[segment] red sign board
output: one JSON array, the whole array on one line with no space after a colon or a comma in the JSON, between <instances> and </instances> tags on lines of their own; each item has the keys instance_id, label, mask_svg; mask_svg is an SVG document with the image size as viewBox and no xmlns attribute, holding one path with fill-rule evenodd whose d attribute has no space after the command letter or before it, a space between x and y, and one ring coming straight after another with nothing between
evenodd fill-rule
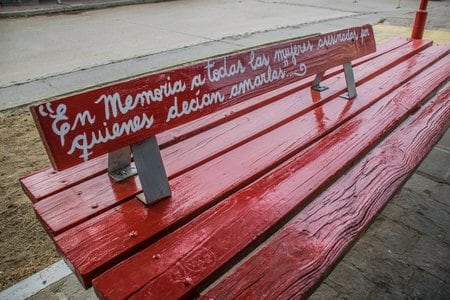
<instances>
[{"instance_id":1,"label":"red sign board","mask_svg":"<svg viewBox=\"0 0 450 300\"><path fill-rule=\"evenodd\" d=\"M33 106L31 110L53 165L57 169L65 169L98 156L145 139L153 135L265 92L349 61L375 51L375 43L372 29L370 25L361 26L316 36L287 41L206 60L190 65L175 68L133 79L97 88Z\"/></svg>"}]
</instances>

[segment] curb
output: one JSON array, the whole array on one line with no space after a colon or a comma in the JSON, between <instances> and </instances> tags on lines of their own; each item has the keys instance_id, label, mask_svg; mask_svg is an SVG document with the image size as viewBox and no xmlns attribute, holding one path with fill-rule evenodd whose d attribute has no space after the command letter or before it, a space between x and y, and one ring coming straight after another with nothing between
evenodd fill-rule
<instances>
[{"instance_id":1,"label":"curb","mask_svg":"<svg viewBox=\"0 0 450 300\"><path fill-rule=\"evenodd\" d=\"M36 294L46 287L54 283L71 274L72 272L63 260L61 260L38 272L1 292L0 290L0 299L25 299L32 296Z\"/></svg>"},{"instance_id":2,"label":"curb","mask_svg":"<svg viewBox=\"0 0 450 300\"><path fill-rule=\"evenodd\" d=\"M48 5L26 6L16 6L18 7L10 6L7 9L11 11L0 11L0 18L11 18L28 17L32 16L53 14L74 12L79 11L100 9L109 8L120 6L161 2L170 1L172 0L115 0L111 1L105 0L100 0L102 1L91 3L65 3Z\"/></svg>"}]
</instances>

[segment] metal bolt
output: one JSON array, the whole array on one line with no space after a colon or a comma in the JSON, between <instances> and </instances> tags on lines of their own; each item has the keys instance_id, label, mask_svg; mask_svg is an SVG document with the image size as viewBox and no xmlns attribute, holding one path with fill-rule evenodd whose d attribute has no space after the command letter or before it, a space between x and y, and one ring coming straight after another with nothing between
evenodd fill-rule
<instances>
[{"instance_id":1,"label":"metal bolt","mask_svg":"<svg viewBox=\"0 0 450 300\"><path fill-rule=\"evenodd\" d=\"M193 282L192 278L188 277L186 277L184 281L184 285L186 286L190 286L194 283Z\"/></svg>"}]
</instances>

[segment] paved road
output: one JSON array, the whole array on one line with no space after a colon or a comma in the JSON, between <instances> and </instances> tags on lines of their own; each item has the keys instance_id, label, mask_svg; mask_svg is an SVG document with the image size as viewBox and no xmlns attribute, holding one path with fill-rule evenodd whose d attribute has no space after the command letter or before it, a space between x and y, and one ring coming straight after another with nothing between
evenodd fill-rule
<instances>
[{"instance_id":1,"label":"paved road","mask_svg":"<svg viewBox=\"0 0 450 300\"><path fill-rule=\"evenodd\" d=\"M70 92L192 60L286 38L375 22L389 18L409 22L411 16L417 8L417 0L402 0L400 9L396 0L363 1L341 0L332 1L318 0L266 0L230 0L191 0L127 6L62 15L52 15L13 19L0 19L0 41L2 48L0 65L0 110L20 105ZM430 2L430 15L450 13L449 1Z\"/></svg>"}]
</instances>

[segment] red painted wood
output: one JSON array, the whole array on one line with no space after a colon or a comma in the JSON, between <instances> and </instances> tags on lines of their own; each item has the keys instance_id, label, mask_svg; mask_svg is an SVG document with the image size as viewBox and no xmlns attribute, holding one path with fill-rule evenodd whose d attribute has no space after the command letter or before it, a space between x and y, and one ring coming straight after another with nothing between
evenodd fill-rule
<instances>
[{"instance_id":1,"label":"red painted wood","mask_svg":"<svg viewBox=\"0 0 450 300\"><path fill-rule=\"evenodd\" d=\"M303 210L287 225L239 267L228 274L202 296L203 299L243 298L248 299L285 299L294 297L298 299L307 297L347 251L353 243L367 228L381 211L390 199L401 186L450 125L450 90L449 85L417 113L413 115L396 131L379 145L360 162Z\"/></svg>"},{"instance_id":2,"label":"red painted wood","mask_svg":"<svg viewBox=\"0 0 450 300\"><path fill-rule=\"evenodd\" d=\"M349 101L339 98L312 113L309 118L299 118L253 141L223 155L182 176L171 181L174 197L169 201L164 201L147 209L136 200L130 201L67 231L54 238L63 255L71 261L78 276L87 284L92 277L122 258L160 237L168 231L173 229L251 181L273 168L277 162L288 157L304 148L298 148L319 132L327 133L337 118L344 118L355 113L352 109L354 105L361 108L371 103L362 96L360 101ZM420 67L427 59L427 54L415 57L404 63L407 69L395 68L370 84L362 85L360 95L378 93L384 93L374 86L392 84L394 76L408 76L408 69ZM430 81L430 87L439 80L427 78L423 81L413 81L418 84ZM427 51L433 53L428 59L437 55L437 46ZM138 233L131 239L128 234L134 231ZM298 138L299 145L293 137L293 132ZM318 119L319 114L323 114L323 120ZM441 48L441 55L447 51ZM116 240L105 238L115 236ZM247 155L242 160L242 153ZM447 71L439 68L439 72ZM384 94L390 93L388 88ZM340 116L344 110L348 111ZM215 182L214 178L221 178ZM440 74L441 78L447 76Z\"/></svg>"},{"instance_id":3,"label":"red painted wood","mask_svg":"<svg viewBox=\"0 0 450 300\"><path fill-rule=\"evenodd\" d=\"M285 98L281 101L268 105L269 109L263 108L254 111L243 118L238 118L227 123L231 127L220 126L211 130L209 135L202 136L204 140L190 139L177 144L170 156L166 154L170 147L162 151L167 170L170 178L192 161L195 161L197 153L188 152L190 147L196 150L201 158L204 153L212 153L221 149L232 150L226 146L232 143L234 136L227 133L233 128L239 127L238 131L234 130L236 137L246 140L238 134L243 131L248 137L253 138L274 129L275 125L279 126L286 122L306 113L310 110L309 106L325 102L323 98L328 101L331 96L341 93L344 87L342 78L340 79L329 79L326 84L332 88L321 94L303 91ZM100 176L53 195L34 205L37 214L52 234L57 234L135 195L141 191L141 186L136 178L124 183L115 183L104 173ZM370 99L375 100L396 88L403 82L439 57L438 52L443 50L425 52L421 62L410 68L409 63L401 64L370 85L360 85L360 93L372 94ZM308 116L303 115L300 125L290 125L299 126L316 135L308 135L294 142L292 149L297 151L322 135L328 130L340 124L362 109L359 105L368 103L362 101L350 107L346 114L342 115L340 119L336 119L348 101L339 101L325 106L320 110L330 110L326 124L321 125L322 131L313 130L316 122L306 123L315 118L316 112L310 112ZM287 153L276 154L272 148L275 137L267 137L268 141L262 146L258 146L261 150L272 154L276 161L282 159ZM283 140L278 143L293 144L292 138L284 133L279 133ZM379 62L367 64L364 70L371 72L372 68L379 67ZM386 88L373 93L373 85L381 85ZM401 51L396 54L409 55L407 51ZM264 152L252 151L264 157ZM391 59L386 59L386 63L390 65ZM184 157L182 152L187 152L188 156ZM216 136L220 135L221 139L215 140ZM186 165L177 164L179 160ZM333 89L337 84L342 86ZM272 117L266 120L264 116ZM201 170L198 176L203 176ZM186 148L182 145L189 143ZM205 143L208 147L202 147ZM186 180L183 176L182 181ZM199 195L203 194L198 191Z\"/></svg>"},{"instance_id":4,"label":"red painted wood","mask_svg":"<svg viewBox=\"0 0 450 300\"><path fill-rule=\"evenodd\" d=\"M248 100L200 118L162 133L157 136L159 142L162 149L179 141L187 138L193 135L240 116L248 112L271 102L279 98L311 85L312 80L314 76L294 83ZM106 171L107 157L104 155L89 161L59 172L54 171L51 167L39 172L20 179L23 189L33 203L38 201L45 197L72 186L88 179L95 175ZM394 50L411 42L411 41L405 38L393 38L377 46L377 52L367 55L352 62L354 67ZM340 66L327 71L324 80L337 74L342 71L342 67ZM360 73L356 70L356 78L361 80L364 75ZM380 70L384 65L380 62Z\"/></svg>"},{"instance_id":5,"label":"red painted wood","mask_svg":"<svg viewBox=\"0 0 450 300\"><path fill-rule=\"evenodd\" d=\"M177 68L76 94L31 107L32 113L53 165L57 169L65 169L98 156L139 141L166 130L183 124L220 109L261 94L281 85L287 84L341 64L375 51L375 43L371 26L366 25L325 34L276 44L205 61L192 65Z\"/></svg>"},{"instance_id":6,"label":"red painted wood","mask_svg":"<svg viewBox=\"0 0 450 300\"><path fill-rule=\"evenodd\" d=\"M329 89L320 94L320 101L315 102L307 101L299 101L299 99L311 99L311 89L304 89L286 96L278 101L270 103L263 107L255 109L248 113L190 138L187 143L180 143L173 147L168 148L162 151L163 158L171 178L179 175L211 159L229 151L257 137L298 117L341 94L346 90L345 81L339 76L322 81ZM413 44L409 47L400 48L378 59L373 60L363 65L355 67L356 84L360 84L429 46L431 44L418 42Z\"/></svg>"},{"instance_id":7,"label":"red painted wood","mask_svg":"<svg viewBox=\"0 0 450 300\"><path fill-rule=\"evenodd\" d=\"M237 255L242 255L253 248L263 238L276 230L286 217L298 212L315 194L333 181L359 158L420 105L422 101L438 84L446 81L450 70L447 58L433 68L426 70L420 78L416 78L381 100L334 132L325 137L312 147L303 152L251 185L239 191L176 231L166 236L129 259L105 272L94 280L94 286L101 297L114 299L132 296L137 299L150 298L158 299L175 298L192 294L197 286L214 279L214 272L218 272Z\"/></svg>"},{"instance_id":8,"label":"red painted wood","mask_svg":"<svg viewBox=\"0 0 450 300\"><path fill-rule=\"evenodd\" d=\"M188 123L173 129L169 130L170 134L163 134L157 138L161 145L171 145L179 141L190 137L195 134L206 130L249 112L250 111L268 104L281 98L305 88L310 87L315 75L280 88L275 89L264 94L247 100L208 115L199 119L194 120ZM397 37L388 40L377 46L377 51L352 61L354 67L380 56L407 44L411 43L410 39ZM342 65L328 70L324 76L324 80L338 74L343 71ZM425 47L431 45L430 41L422 46ZM366 75L358 74L357 79ZM380 62L380 69L383 66ZM419 49L412 47L416 50Z\"/></svg>"},{"instance_id":9,"label":"red painted wood","mask_svg":"<svg viewBox=\"0 0 450 300\"><path fill-rule=\"evenodd\" d=\"M76 183L86 180L95 175L105 171L106 161L106 157L91 160L85 163L62 172L56 172L49 168L40 176L35 175L22 179L22 184L29 195L34 199L38 200L61 190L72 186ZM416 42L415 44L409 45L396 49L385 55L364 66L355 67L355 73L359 83L370 78L375 74L388 68L393 64L396 64L423 49L432 44L429 42ZM254 110L257 108L256 103L268 102L267 99L270 99L270 103L274 101L275 95L280 96L284 94L279 89L265 95L266 100L262 97L256 97L240 104L231 108L237 111L233 114L230 112L225 115L220 116L222 119L226 119L228 115L235 115L242 114L244 110L247 112L249 107L243 107L246 103L254 102L250 108ZM191 159L183 161L184 164L190 163L192 167L197 162ZM157 137L172 136L177 136L170 131L166 134L164 133ZM207 151L203 152L203 160L212 154ZM297 93L299 97L305 97L304 94L310 92L302 91L303 95ZM335 79L331 82L339 81L342 90L342 80ZM201 127L200 122L194 121L193 123ZM303 109L313 109L313 106L306 108L304 105ZM191 127L191 134L195 129ZM215 121L211 120L209 126ZM219 116L213 116L219 120ZM306 82L309 86L310 81ZM302 84L304 88L306 84ZM296 99L292 99L297 103ZM203 124L203 128L207 127ZM161 147L165 147L164 143Z\"/></svg>"}]
</instances>

